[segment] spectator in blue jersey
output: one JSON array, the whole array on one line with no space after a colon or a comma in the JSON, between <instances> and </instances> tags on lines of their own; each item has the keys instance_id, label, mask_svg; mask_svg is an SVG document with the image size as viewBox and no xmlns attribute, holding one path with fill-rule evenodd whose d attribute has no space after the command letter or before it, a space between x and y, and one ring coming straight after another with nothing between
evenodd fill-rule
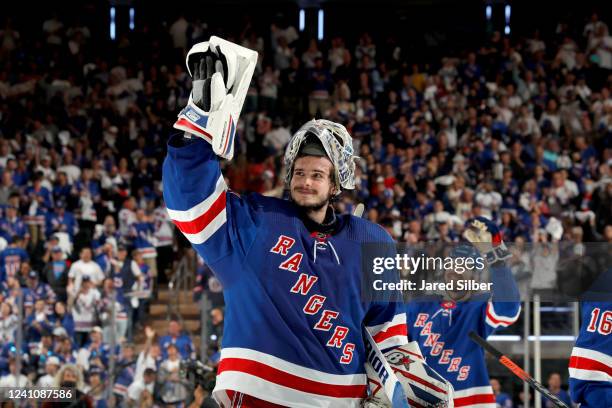
<instances>
[{"instance_id":1,"label":"spectator in blue jersey","mask_svg":"<svg viewBox=\"0 0 612 408\"><path fill-rule=\"evenodd\" d=\"M128 251L126 245L119 244L116 258L113 262L113 274L115 286L118 290L118 299L124 305L128 318L128 327L126 337L130 342L133 338L136 314L139 302L137 297L139 289L144 281L144 276L138 264L132 257L128 256Z\"/></svg>"},{"instance_id":2,"label":"spectator in blue jersey","mask_svg":"<svg viewBox=\"0 0 612 408\"><path fill-rule=\"evenodd\" d=\"M49 285L45 283L40 281L39 273L31 269L28 273L27 285L27 289L30 295L34 301L43 300L48 307L47 312L51 311L56 299L56 295L53 290Z\"/></svg>"},{"instance_id":3,"label":"spectator in blue jersey","mask_svg":"<svg viewBox=\"0 0 612 408\"><path fill-rule=\"evenodd\" d=\"M110 276L112 275L114 255L115 251L115 247L111 239L110 239L100 247L99 246L95 252L95 261L100 267L105 276Z\"/></svg>"},{"instance_id":4,"label":"spectator in blue jersey","mask_svg":"<svg viewBox=\"0 0 612 408\"><path fill-rule=\"evenodd\" d=\"M572 407L572 402L569 393L565 390L561 388L562 382L561 376L558 372L554 372L549 375L548 380L548 390L554 395L569 406ZM555 408L556 405L548 399L542 396L542 408Z\"/></svg>"},{"instance_id":5,"label":"spectator in blue jersey","mask_svg":"<svg viewBox=\"0 0 612 408\"><path fill-rule=\"evenodd\" d=\"M219 307L224 305L223 294L223 288L219 280L212 271L209 266L205 264L202 258L198 254L197 259L197 263L196 278L194 292L194 300L199 301L203 293L205 293L207 298L211 303L211 307Z\"/></svg>"},{"instance_id":6,"label":"spectator in blue jersey","mask_svg":"<svg viewBox=\"0 0 612 408\"><path fill-rule=\"evenodd\" d=\"M56 201L55 203L54 210L47 212L46 217L45 230L45 234L47 238L56 233L67 233L71 242L78 231L78 225L73 213L66 210L66 203L63 201Z\"/></svg>"},{"instance_id":7,"label":"spectator in blue jersey","mask_svg":"<svg viewBox=\"0 0 612 408\"><path fill-rule=\"evenodd\" d=\"M77 353L73 346L73 340L69 337L63 334L56 339L56 346L55 353L60 359L62 363L76 364L77 360Z\"/></svg>"},{"instance_id":8,"label":"spectator in blue jersey","mask_svg":"<svg viewBox=\"0 0 612 408\"><path fill-rule=\"evenodd\" d=\"M57 301L54 306L54 310L51 318L53 322L53 335L59 337L63 335L69 336L71 338L75 337L74 336L75 323L71 313L67 312L65 303L62 301Z\"/></svg>"},{"instance_id":9,"label":"spectator in blue jersey","mask_svg":"<svg viewBox=\"0 0 612 408\"><path fill-rule=\"evenodd\" d=\"M41 376L45 374L45 365L48 358L54 355L53 349L55 348L54 339L50 331L46 331L41 332L39 341L29 346L30 352L30 358L28 363L29 368L36 371L37 376Z\"/></svg>"},{"instance_id":10,"label":"spectator in blue jersey","mask_svg":"<svg viewBox=\"0 0 612 408\"><path fill-rule=\"evenodd\" d=\"M68 265L61 248L62 247L56 246L50 250L50 259L44 267L42 274L57 297L57 299L65 303L67 299L68 271Z\"/></svg>"},{"instance_id":11,"label":"spectator in blue jersey","mask_svg":"<svg viewBox=\"0 0 612 408\"><path fill-rule=\"evenodd\" d=\"M104 370L108 368L109 357L111 352L112 352L109 345L103 342L103 330L98 326L94 326L89 334L89 337L87 341L77 352L77 363L86 370L88 370L94 366Z\"/></svg>"},{"instance_id":12,"label":"spectator in blue jersey","mask_svg":"<svg viewBox=\"0 0 612 408\"><path fill-rule=\"evenodd\" d=\"M56 202L64 202L70 204L72 204L74 201L71 194L72 186L69 181L68 177L66 173L62 171L58 171L56 180L52 191L53 201Z\"/></svg>"},{"instance_id":13,"label":"spectator in blue jersey","mask_svg":"<svg viewBox=\"0 0 612 408\"><path fill-rule=\"evenodd\" d=\"M42 236L45 226L45 220L48 212L52 210L51 194L47 188L42 185L42 181L43 179L41 174L37 174L34 178L32 185L26 188L25 193L25 198L24 203L27 207L27 216L24 209L24 214L23 218L29 230L32 245L36 245Z\"/></svg>"},{"instance_id":14,"label":"spectator in blue jersey","mask_svg":"<svg viewBox=\"0 0 612 408\"><path fill-rule=\"evenodd\" d=\"M168 324L168 334L159 338L158 342L161 348L163 358L166 359L168 356L168 347L173 344L177 349L182 359L194 358L195 352L191 338L186 334L182 332L181 326L178 320L172 319Z\"/></svg>"},{"instance_id":15,"label":"spectator in blue jersey","mask_svg":"<svg viewBox=\"0 0 612 408\"><path fill-rule=\"evenodd\" d=\"M42 173L38 173L34 178L31 185L25 189L25 194L28 198L30 202L36 202L38 207L40 207L45 210L52 210L52 196L50 191L46 187L42 185L43 177Z\"/></svg>"},{"instance_id":16,"label":"spectator in blue jersey","mask_svg":"<svg viewBox=\"0 0 612 408\"><path fill-rule=\"evenodd\" d=\"M25 338L31 353L41 339L44 332L49 334L53 327L46 310L45 300L39 299L34 302L34 309L32 314L26 318L25 325L27 329Z\"/></svg>"},{"instance_id":17,"label":"spectator in blue jersey","mask_svg":"<svg viewBox=\"0 0 612 408\"><path fill-rule=\"evenodd\" d=\"M501 387L499 380L495 378L490 378L490 384L493 390L495 397L495 402L498 408L513 408L513 403L512 399L509 394L502 392Z\"/></svg>"},{"instance_id":18,"label":"spectator in blue jersey","mask_svg":"<svg viewBox=\"0 0 612 408\"><path fill-rule=\"evenodd\" d=\"M128 388L134 379L136 364L134 356L134 346L130 343L123 343L121 346L121 352L116 361L117 373L113 387L113 392L119 406L126 403L128 399Z\"/></svg>"},{"instance_id":19,"label":"spectator in blue jersey","mask_svg":"<svg viewBox=\"0 0 612 408\"><path fill-rule=\"evenodd\" d=\"M17 235L12 235L9 240L10 240L9 246L0 252L0 282L4 282L9 277L17 277L21 267L21 263L29 260L29 256L23 247L24 243L23 238Z\"/></svg>"},{"instance_id":20,"label":"spectator in blue jersey","mask_svg":"<svg viewBox=\"0 0 612 408\"><path fill-rule=\"evenodd\" d=\"M81 178L74 183L73 191L77 194L74 195L81 196L84 194L90 196L93 202L96 203L100 200L100 189L99 185L97 181L93 179L93 171L89 168L85 168L81 173Z\"/></svg>"},{"instance_id":21,"label":"spectator in blue jersey","mask_svg":"<svg viewBox=\"0 0 612 408\"><path fill-rule=\"evenodd\" d=\"M157 275L156 262L157 252L154 243L154 237L155 227L152 218L148 215L146 213L144 209L138 209L136 212L136 221L130 226L130 234L134 248L139 251L149 270L154 279Z\"/></svg>"},{"instance_id":22,"label":"spectator in blue jersey","mask_svg":"<svg viewBox=\"0 0 612 408\"><path fill-rule=\"evenodd\" d=\"M92 247L96 256L98 256L103 250L103 248L106 243L111 243L115 249L120 242L120 236L118 231L117 231L115 219L110 215L105 217L102 229L98 231L95 235L92 243Z\"/></svg>"},{"instance_id":23,"label":"spectator in blue jersey","mask_svg":"<svg viewBox=\"0 0 612 408\"><path fill-rule=\"evenodd\" d=\"M5 217L0 220L0 233L9 241L8 237L18 236L24 240L24 247L27 247L29 241L30 235L29 231L27 227L22 219L19 215L17 207L13 205L9 205L6 209Z\"/></svg>"},{"instance_id":24,"label":"spectator in blue jersey","mask_svg":"<svg viewBox=\"0 0 612 408\"><path fill-rule=\"evenodd\" d=\"M21 187L26 186L30 178L30 172L28 168L28 163L25 155L20 155L17 162L17 166L13 173L13 180L15 184Z\"/></svg>"},{"instance_id":25,"label":"spectator in blue jersey","mask_svg":"<svg viewBox=\"0 0 612 408\"><path fill-rule=\"evenodd\" d=\"M128 310L129 303L129 299L126 298L124 294L130 291L129 287L124 283L130 281L130 287L134 279L129 276L123 276L127 273L127 269L132 267L130 262L126 262L127 256L127 249L124 244L119 244L117 247L116 253L110 261L111 265L111 270L108 276L113 279L115 288L117 292L117 300L123 304L126 311Z\"/></svg>"}]
</instances>

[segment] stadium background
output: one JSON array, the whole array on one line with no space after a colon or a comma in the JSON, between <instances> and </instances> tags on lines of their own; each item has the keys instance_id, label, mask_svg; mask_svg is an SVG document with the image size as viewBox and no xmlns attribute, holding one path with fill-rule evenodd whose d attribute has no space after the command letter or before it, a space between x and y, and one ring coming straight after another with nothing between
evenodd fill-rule
<instances>
[{"instance_id":1,"label":"stadium background","mask_svg":"<svg viewBox=\"0 0 612 408\"><path fill-rule=\"evenodd\" d=\"M195 259L185 242L175 233L171 246L159 188L166 139L178 109L185 103L190 86L183 67L185 51L194 42L215 34L264 51L239 124L239 156L226 172L231 187L238 191L282 193L281 154L291 132L312 116L332 118L348 125L364 160L357 193L345 195L338 207L349 212L356 202L365 202L369 219L383 224L399 241L454 239L452 223L478 211L502 222L507 241L533 241L553 216L564 223L564 239L612 242L610 171L611 147L610 51L609 18L597 2L583 2L567 8L541 2L378 1L353 1L209 2L203 5L177 0L168 8L141 1L117 1L35 5L13 2L5 7L0 34L0 101L1 233L8 246L16 237L27 250L29 261L1 255L2 278L3 306L1 375L8 374L18 337L26 355L21 368L34 379L45 371L46 360L38 354L42 334L59 344L65 336L53 334L53 329L76 317L86 333L99 324L109 345L113 330L100 318L109 302L103 292L95 314L60 317L53 311L56 299L69 301L67 274L85 246L93 246L93 257L107 275L122 272L116 256L123 249L135 256L144 275L160 272L143 280L154 293L135 307L126 300L117 312L129 314L127 337L136 344L136 357L146 340L144 325L154 327L166 360L167 319L174 316L185 330L183 358L204 349L202 360L215 365L222 328L222 298L209 270ZM557 371L567 382L567 360L577 325L576 304L545 304L541 310L542 335L548 336L542 351L542 380ZM493 342L520 361L524 348L524 317ZM523 386L492 361L489 374L502 380L502 388L518 403ZM88 374L131 357L122 349L114 359L108 348L100 362L86 354ZM43 327L34 327L27 313L38 298L49 304ZM121 366L110 385L121 396L134 379ZM75 355L88 336L68 333ZM464 176L465 186L453 179L450 185L432 180L451 174ZM99 225L115 223L118 233L105 234ZM316 50L307 53L310 41L322 34ZM53 351L63 365L72 353ZM559 162L567 156L571 160L565 175ZM111 6L115 8L114 40L111 36ZM67 187L59 185L60 171L67 173ZM601 43L594 29L607 27ZM525 82L528 70L535 78L535 86ZM304 10L304 29L300 31L300 10ZM319 28L320 9L324 11L322 33ZM366 68L362 55L372 55ZM198 305L204 292L208 305ZM61 255L53 255L55 246L62 248ZM16 207L16 221L8 207ZM323 66L314 67L319 56Z\"/></svg>"}]
</instances>

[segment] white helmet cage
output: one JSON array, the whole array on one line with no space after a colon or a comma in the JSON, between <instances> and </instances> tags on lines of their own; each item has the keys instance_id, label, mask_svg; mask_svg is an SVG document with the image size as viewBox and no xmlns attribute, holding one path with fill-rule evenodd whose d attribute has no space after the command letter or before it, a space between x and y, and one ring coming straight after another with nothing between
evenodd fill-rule
<instances>
[{"instance_id":1,"label":"white helmet cage","mask_svg":"<svg viewBox=\"0 0 612 408\"><path fill-rule=\"evenodd\" d=\"M284 161L287 170L286 179L288 186L291 180L294 164L303 143L310 134L315 135L321 143L334 168L334 181L336 185L336 196L340 194L343 189L351 190L355 188L355 161L356 157L353 149L352 138L344 126L340 124L327 120L321 119L313 119L302 126L293 136L289 142L285 152Z\"/></svg>"}]
</instances>

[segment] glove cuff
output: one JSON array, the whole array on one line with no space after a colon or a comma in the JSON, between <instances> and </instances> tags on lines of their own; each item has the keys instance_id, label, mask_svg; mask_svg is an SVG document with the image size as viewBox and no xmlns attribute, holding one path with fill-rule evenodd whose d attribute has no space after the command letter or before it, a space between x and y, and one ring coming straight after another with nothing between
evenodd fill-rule
<instances>
[{"instance_id":1,"label":"glove cuff","mask_svg":"<svg viewBox=\"0 0 612 408\"><path fill-rule=\"evenodd\" d=\"M484 254L487 261L490 266L498 262L502 262L511 257L511 254L504 242L500 240L499 244L493 247L492 250L485 254Z\"/></svg>"},{"instance_id":2,"label":"glove cuff","mask_svg":"<svg viewBox=\"0 0 612 408\"><path fill-rule=\"evenodd\" d=\"M212 144L213 137L205 130L208 122L209 114L196 106L191 96L190 97L187 106L181 110L176 121L173 126L175 128L189 133L202 138L203 139Z\"/></svg>"}]
</instances>

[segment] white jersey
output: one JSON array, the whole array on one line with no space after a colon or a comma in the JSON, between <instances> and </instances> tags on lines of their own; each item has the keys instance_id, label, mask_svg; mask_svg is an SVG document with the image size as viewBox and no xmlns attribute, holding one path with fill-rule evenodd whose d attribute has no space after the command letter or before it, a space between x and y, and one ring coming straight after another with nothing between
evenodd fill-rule
<instances>
[{"instance_id":1,"label":"white jersey","mask_svg":"<svg viewBox=\"0 0 612 408\"><path fill-rule=\"evenodd\" d=\"M131 225L136 222L136 216L135 212L126 208L124 208L119 211L118 217L119 219L119 232L123 238L129 235Z\"/></svg>"},{"instance_id":2,"label":"white jersey","mask_svg":"<svg viewBox=\"0 0 612 408\"><path fill-rule=\"evenodd\" d=\"M159 207L155 209L153 214L155 230L154 234L155 240L155 246L160 247L172 245L173 239L173 234L174 228L171 220L166 208L164 207Z\"/></svg>"},{"instance_id":3,"label":"white jersey","mask_svg":"<svg viewBox=\"0 0 612 408\"><path fill-rule=\"evenodd\" d=\"M101 268L96 262L92 261L85 262L81 260L74 262L71 267L68 274L68 278L74 279L75 291L76 289L77 293L80 288L83 276L88 276L95 285L101 284L105 277L104 273Z\"/></svg>"},{"instance_id":4,"label":"white jersey","mask_svg":"<svg viewBox=\"0 0 612 408\"><path fill-rule=\"evenodd\" d=\"M98 289L91 289L86 293L81 293L77 295L75 302L72 308L72 313L75 324L75 331L86 332L90 332L95 324L95 317L96 304L101 299Z\"/></svg>"}]
</instances>

